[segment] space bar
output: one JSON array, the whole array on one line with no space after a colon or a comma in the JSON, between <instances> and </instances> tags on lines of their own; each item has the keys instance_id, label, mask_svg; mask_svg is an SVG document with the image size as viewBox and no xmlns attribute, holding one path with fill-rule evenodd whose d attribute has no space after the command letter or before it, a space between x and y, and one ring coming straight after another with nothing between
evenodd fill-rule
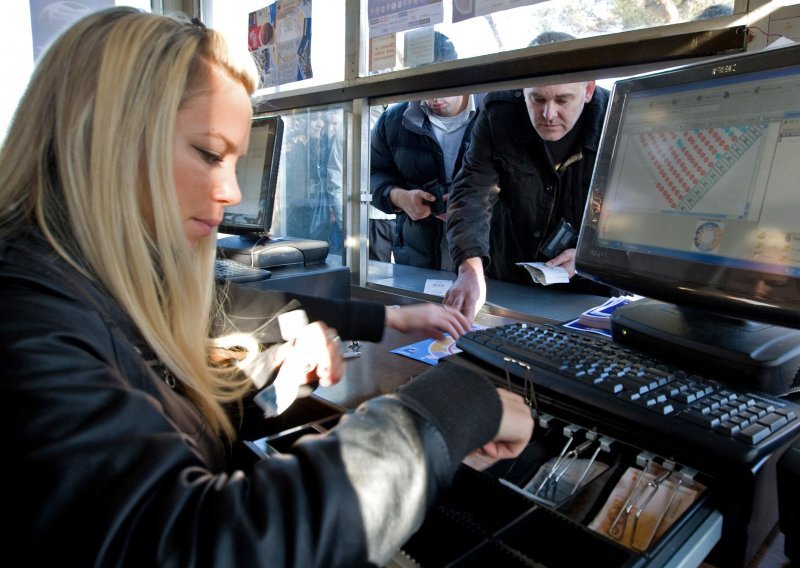
<instances>
[{"instance_id":1,"label":"space bar","mask_svg":"<svg viewBox=\"0 0 800 568\"><path fill-rule=\"evenodd\" d=\"M550 358L541 356L534 352L511 345L498 346L497 351L514 359L520 362L538 366L550 369L555 369L559 367L558 362Z\"/></svg>"}]
</instances>

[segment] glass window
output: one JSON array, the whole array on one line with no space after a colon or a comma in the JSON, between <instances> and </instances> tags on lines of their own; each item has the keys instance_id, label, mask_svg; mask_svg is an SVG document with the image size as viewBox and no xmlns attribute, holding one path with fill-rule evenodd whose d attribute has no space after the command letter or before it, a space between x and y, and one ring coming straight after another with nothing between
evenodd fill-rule
<instances>
[{"instance_id":1,"label":"glass window","mask_svg":"<svg viewBox=\"0 0 800 568\"><path fill-rule=\"evenodd\" d=\"M328 241L330 254L342 255L344 235L343 210L346 181L346 124L349 114L342 108L306 109L283 115L284 130L278 178L278 188L273 216L272 233L278 236L287 236Z\"/></svg>"},{"instance_id":2,"label":"glass window","mask_svg":"<svg viewBox=\"0 0 800 568\"><path fill-rule=\"evenodd\" d=\"M467 95L453 95L406 101L370 107L370 140L375 149L370 154L371 190L386 191L393 186L406 190L421 189L430 192L428 182L439 181L442 193L447 193L460 163L458 156L469 135L470 112L488 93L473 94L471 104ZM403 288L408 284L413 290L420 280L410 275L425 274L426 278L454 280L456 267L452 263L446 238L444 216L427 211L413 211L414 204L392 195L388 201L377 199L384 207L368 206L368 281L372 284ZM618 77L595 82L596 86L610 91ZM398 211L403 210L400 215L388 214L392 206ZM385 116L380 127L375 128L381 116ZM464 126L460 129L458 116L462 116ZM410 222L411 214L422 215ZM436 136L435 153L431 140ZM440 161L446 166L439 170Z\"/></svg>"},{"instance_id":3,"label":"glass window","mask_svg":"<svg viewBox=\"0 0 800 568\"><path fill-rule=\"evenodd\" d=\"M395 4L399 10L407 5L403 2L392 2L385 0L364 0L368 4L371 17L367 59L370 63L368 73L375 74L458 58L460 59L508 51L573 38L583 38L731 14L734 6L733 0L689 0L670 2L658 2L607 0L525 0L519 1L443 0L439 22L432 20L436 25L377 35L391 27L377 24L387 19L385 12ZM483 14L484 7L518 5L517 7ZM380 20L380 9L384 7L384 17Z\"/></svg>"},{"instance_id":4,"label":"glass window","mask_svg":"<svg viewBox=\"0 0 800 568\"><path fill-rule=\"evenodd\" d=\"M3 2L3 16L0 20L0 62L4 71L2 88L0 88L0 136L4 139L8 127L19 100L25 89L33 71L35 60L58 33L78 18L93 11L117 5L127 5L150 11L150 0L133 0L116 2L112 0L85 0L73 1L31 0L27 2Z\"/></svg>"}]
</instances>

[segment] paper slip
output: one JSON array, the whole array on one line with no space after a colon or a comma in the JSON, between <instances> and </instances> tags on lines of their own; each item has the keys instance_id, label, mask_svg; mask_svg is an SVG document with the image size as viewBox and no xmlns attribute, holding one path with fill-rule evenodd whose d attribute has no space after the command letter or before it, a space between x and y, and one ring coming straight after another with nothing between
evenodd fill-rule
<instances>
[{"instance_id":1,"label":"paper slip","mask_svg":"<svg viewBox=\"0 0 800 568\"><path fill-rule=\"evenodd\" d=\"M452 285L453 281L449 280L431 279L427 279L425 283L424 289L424 293L443 297L447 291Z\"/></svg>"},{"instance_id":2,"label":"paper slip","mask_svg":"<svg viewBox=\"0 0 800 568\"><path fill-rule=\"evenodd\" d=\"M561 267L549 267L541 262L523 262L516 265L525 267L535 282L546 286L552 284L569 282L569 276L567 270Z\"/></svg>"},{"instance_id":3,"label":"paper slip","mask_svg":"<svg viewBox=\"0 0 800 568\"><path fill-rule=\"evenodd\" d=\"M653 472L643 472L637 468L630 467L620 479L600 511L589 525L590 529L610 537L629 549L645 551L657 540L682 516L705 489L704 485L678 472L670 472L656 468L661 475L657 477ZM645 483L636 483L643 474Z\"/></svg>"}]
</instances>

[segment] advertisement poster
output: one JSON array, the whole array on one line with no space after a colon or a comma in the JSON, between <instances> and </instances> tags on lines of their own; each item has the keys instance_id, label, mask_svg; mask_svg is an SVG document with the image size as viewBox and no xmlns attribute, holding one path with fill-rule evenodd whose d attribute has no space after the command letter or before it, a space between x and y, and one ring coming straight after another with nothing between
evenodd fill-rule
<instances>
[{"instance_id":1,"label":"advertisement poster","mask_svg":"<svg viewBox=\"0 0 800 568\"><path fill-rule=\"evenodd\" d=\"M93 0L71 1L37 0L30 0L31 27L34 52L34 60L36 61L44 50L60 32L78 19L92 12L115 5L114 0Z\"/></svg>"},{"instance_id":2,"label":"advertisement poster","mask_svg":"<svg viewBox=\"0 0 800 568\"><path fill-rule=\"evenodd\" d=\"M420 27L441 23L443 19L443 0L369 0L368 5L369 33L370 38L401 32Z\"/></svg>"},{"instance_id":3,"label":"advertisement poster","mask_svg":"<svg viewBox=\"0 0 800 568\"><path fill-rule=\"evenodd\" d=\"M369 40L370 47L369 56L369 70L373 71L381 69L389 69L394 67L397 61L396 44L396 38L395 34L387 34L389 35L375 37Z\"/></svg>"},{"instance_id":4,"label":"advertisement poster","mask_svg":"<svg viewBox=\"0 0 800 568\"><path fill-rule=\"evenodd\" d=\"M481 16L497 12L522 6L527 6L547 1L549 0L453 0L453 5L452 22L459 22L474 17Z\"/></svg>"},{"instance_id":5,"label":"advertisement poster","mask_svg":"<svg viewBox=\"0 0 800 568\"><path fill-rule=\"evenodd\" d=\"M311 65L311 18L312 4L311 0L278 0L274 4L250 13L248 20L248 45L255 58L260 74L259 88L268 88L313 77Z\"/></svg>"}]
</instances>

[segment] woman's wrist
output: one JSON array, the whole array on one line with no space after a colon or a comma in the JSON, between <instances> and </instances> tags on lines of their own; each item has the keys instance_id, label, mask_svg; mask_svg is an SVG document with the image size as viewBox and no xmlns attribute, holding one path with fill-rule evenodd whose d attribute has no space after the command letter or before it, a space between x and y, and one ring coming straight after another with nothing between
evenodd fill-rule
<instances>
[{"instance_id":1,"label":"woman's wrist","mask_svg":"<svg viewBox=\"0 0 800 568\"><path fill-rule=\"evenodd\" d=\"M387 305L385 308L385 326L394 329L398 329L398 323L401 316L400 309L400 305Z\"/></svg>"}]
</instances>

